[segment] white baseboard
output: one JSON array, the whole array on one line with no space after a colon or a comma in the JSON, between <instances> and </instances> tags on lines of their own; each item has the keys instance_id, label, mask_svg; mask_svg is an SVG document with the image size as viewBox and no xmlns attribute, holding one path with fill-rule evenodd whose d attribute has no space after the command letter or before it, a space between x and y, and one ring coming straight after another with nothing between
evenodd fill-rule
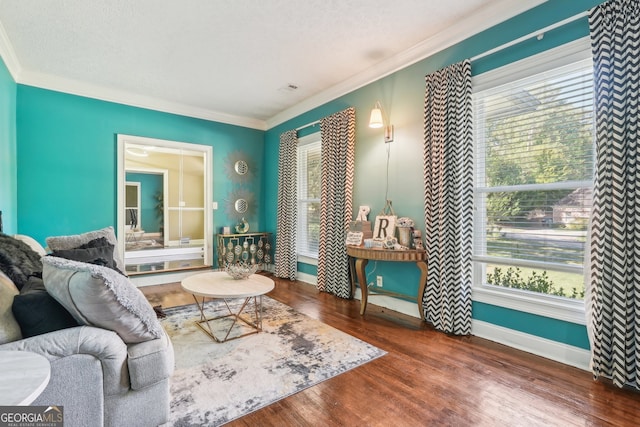
<instances>
[{"instance_id":1,"label":"white baseboard","mask_svg":"<svg viewBox=\"0 0 640 427\"><path fill-rule=\"evenodd\" d=\"M584 370L589 371L591 352L587 350L573 346L506 328L486 322L472 319L472 335L483 338L543 357Z\"/></svg>"},{"instance_id":2,"label":"white baseboard","mask_svg":"<svg viewBox=\"0 0 640 427\"><path fill-rule=\"evenodd\" d=\"M492 341L568 365L590 372L590 351L551 340L539 337L478 320L472 319L472 335ZM413 317L420 318L417 303L383 295L369 296L369 303ZM317 277L298 272L298 280L317 285ZM361 300L361 292L359 288L356 289L355 299Z\"/></svg>"},{"instance_id":3,"label":"white baseboard","mask_svg":"<svg viewBox=\"0 0 640 427\"><path fill-rule=\"evenodd\" d=\"M368 305L375 305L410 316L418 318L421 317L419 312L417 303L396 298L385 295L376 295L368 294ZM353 298L361 300L361 290L357 287Z\"/></svg>"},{"instance_id":4,"label":"white baseboard","mask_svg":"<svg viewBox=\"0 0 640 427\"><path fill-rule=\"evenodd\" d=\"M551 340L539 337L478 320L472 319L472 335L492 341L546 358L584 370L590 371L590 351ZM420 314L417 307L417 303L383 295L369 295L369 303L413 317L420 318ZM130 281L138 287L178 282L191 275L196 274L202 271L184 271L182 272L166 273L155 275L147 275L133 276ZM317 286L317 276L304 273L297 271L297 280ZM361 293L358 287L354 299L361 300Z\"/></svg>"},{"instance_id":5,"label":"white baseboard","mask_svg":"<svg viewBox=\"0 0 640 427\"><path fill-rule=\"evenodd\" d=\"M296 274L296 280L297 280L317 286L317 276L312 275L305 273L299 272L299 270Z\"/></svg>"}]
</instances>

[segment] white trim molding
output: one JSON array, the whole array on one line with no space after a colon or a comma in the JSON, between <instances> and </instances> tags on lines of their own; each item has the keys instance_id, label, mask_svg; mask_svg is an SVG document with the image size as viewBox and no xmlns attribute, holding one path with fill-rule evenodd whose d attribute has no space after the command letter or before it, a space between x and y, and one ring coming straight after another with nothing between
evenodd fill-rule
<instances>
[{"instance_id":1,"label":"white trim molding","mask_svg":"<svg viewBox=\"0 0 640 427\"><path fill-rule=\"evenodd\" d=\"M312 275L298 271L297 270L296 277L297 275L296 280L304 282L312 285L317 286L317 276Z\"/></svg>"},{"instance_id":2,"label":"white trim molding","mask_svg":"<svg viewBox=\"0 0 640 427\"><path fill-rule=\"evenodd\" d=\"M478 286L472 288L472 301L479 302L555 319L582 325L586 325L585 305L583 300L579 300L507 288L502 288L487 286Z\"/></svg>"},{"instance_id":3,"label":"white trim molding","mask_svg":"<svg viewBox=\"0 0 640 427\"><path fill-rule=\"evenodd\" d=\"M514 348L587 371L590 371L590 367L591 351L573 346L506 328L479 320L472 319L472 335L502 344Z\"/></svg>"},{"instance_id":4,"label":"white trim molding","mask_svg":"<svg viewBox=\"0 0 640 427\"><path fill-rule=\"evenodd\" d=\"M589 371L591 351L566 344L478 320L472 319L472 335L495 342L520 350L584 370ZM420 314L417 307L417 303L383 295L369 296L368 303L420 319ZM317 277L299 272L297 280L315 285L317 284ZM361 293L358 287L353 299L361 300ZM581 316L584 324L584 311Z\"/></svg>"},{"instance_id":5,"label":"white trim molding","mask_svg":"<svg viewBox=\"0 0 640 427\"><path fill-rule=\"evenodd\" d=\"M15 81L19 80L16 78L22 73L22 68L18 60L12 45L9 40L9 38L4 27L0 20L0 57L4 62L9 72Z\"/></svg>"},{"instance_id":6,"label":"white trim molding","mask_svg":"<svg viewBox=\"0 0 640 427\"><path fill-rule=\"evenodd\" d=\"M525 2L515 2L511 0L499 0L479 9L476 13L441 32L361 72L348 79L281 112L265 121L253 118L236 116L133 93L111 89L51 75L23 70L7 35L0 22L0 53L16 83L112 102L158 111L262 130L266 130L391 74L443 50L539 5L547 0L529 0Z\"/></svg>"},{"instance_id":7,"label":"white trim molding","mask_svg":"<svg viewBox=\"0 0 640 427\"><path fill-rule=\"evenodd\" d=\"M104 87L75 80L63 78L47 74L28 71L23 71L13 78L20 84L32 86L84 97L162 112L234 125L262 130L266 130L266 123L261 120L246 117L242 117L205 109L162 99Z\"/></svg>"},{"instance_id":8,"label":"white trim molding","mask_svg":"<svg viewBox=\"0 0 640 427\"><path fill-rule=\"evenodd\" d=\"M320 106L420 61L463 41L487 29L499 24L524 12L546 2L548 0L531 0L524 2L515 2L511 0L501 0L481 9L471 17L459 21L454 25L406 50L395 55L338 84L287 109L266 120L267 130L302 114L312 109Z\"/></svg>"}]
</instances>

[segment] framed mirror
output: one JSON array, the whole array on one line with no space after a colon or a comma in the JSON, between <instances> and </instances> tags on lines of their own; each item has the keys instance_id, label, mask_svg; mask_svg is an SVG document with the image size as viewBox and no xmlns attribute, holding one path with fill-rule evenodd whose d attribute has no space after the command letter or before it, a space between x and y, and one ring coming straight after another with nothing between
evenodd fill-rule
<instances>
[{"instance_id":1,"label":"framed mirror","mask_svg":"<svg viewBox=\"0 0 640 427\"><path fill-rule=\"evenodd\" d=\"M247 174L249 170L249 166L245 160L239 160L235 162L234 167L235 172L239 175L243 175Z\"/></svg>"},{"instance_id":2,"label":"framed mirror","mask_svg":"<svg viewBox=\"0 0 640 427\"><path fill-rule=\"evenodd\" d=\"M210 264L213 239L211 228L212 221L211 204L211 188L212 184L210 163L212 155L212 147L201 145L118 134L118 195L117 206L118 242L129 274L152 273L162 270L174 270Z\"/></svg>"},{"instance_id":3,"label":"framed mirror","mask_svg":"<svg viewBox=\"0 0 640 427\"><path fill-rule=\"evenodd\" d=\"M256 205L254 193L246 188L238 187L231 190L225 198L224 205L226 215L230 218L238 218L243 217L248 218L252 218L256 211Z\"/></svg>"},{"instance_id":4,"label":"framed mirror","mask_svg":"<svg viewBox=\"0 0 640 427\"><path fill-rule=\"evenodd\" d=\"M248 203L245 199L241 198L239 198L235 201L234 205L235 211L238 213L246 213L248 209Z\"/></svg>"},{"instance_id":5,"label":"framed mirror","mask_svg":"<svg viewBox=\"0 0 640 427\"><path fill-rule=\"evenodd\" d=\"M258 165L254 161L249 153L244 152L240 150L235 150L228 153L225 158L223 163L225 175L229 178L229 180L235 183L244 184L252 182L254 180L257 170Z\"/></svg>"}]
</instances>

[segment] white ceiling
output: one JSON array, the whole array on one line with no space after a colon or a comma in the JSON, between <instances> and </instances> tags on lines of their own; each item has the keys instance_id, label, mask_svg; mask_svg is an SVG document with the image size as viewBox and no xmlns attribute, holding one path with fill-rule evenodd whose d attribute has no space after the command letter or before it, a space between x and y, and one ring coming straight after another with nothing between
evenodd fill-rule
<instances>
[{"instance_id":1,"label":"white ceiling","mask_svg":"<svg viewBox=\"0 0 640 427\"><path fill-rule=\"evenodd\" d=\"M154 109L262 129L267 129L298 114L366 84L543 2L538 0L190 0L0 0L0 52L13 76L20 83Z\"/></svg>"}]
</instances>

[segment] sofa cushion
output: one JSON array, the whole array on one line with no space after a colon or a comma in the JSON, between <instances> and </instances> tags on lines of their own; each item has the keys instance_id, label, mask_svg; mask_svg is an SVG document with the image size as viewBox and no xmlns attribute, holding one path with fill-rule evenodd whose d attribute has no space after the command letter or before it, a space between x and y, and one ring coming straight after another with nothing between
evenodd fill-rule
<instances>
[{"instance_id":1,"label":"sofa cushion","mask_svg":"<svg viewBox=\"0 0 640 427\"><path fill-rule=\"evenodd\" d=\"M5 274L0 271L0 344L16 341L22 338L19 325L13 315L11 308L14 296L20 293L14 284Z\"/></svg>"},{"instance_id":2,"label":"sofa cushion","mask_svg":"<svg viewBox=\"0 0 640 427\"><path fill-rule=\"evenodd\" d=\"M163 331L154 311L140 290L131 283L128 278L107 267L49 256L43 258L43 274L44 284L49 294L65 307L80 324L94 326L115 331L125 343L135 343L162 337Z\"/></svg>"},{"instance_id":3,"label":"sofa cushion","mask_svg":"<svg viewBox=\"0 0 640 427\"><path fill-rule=\"evenodd\" d=\"M31 277L28 284L24 286L19 295L16 295L13 300L12 309L13 314L19 325L23 338L26 338L62 329L78 326L78 323L64 307L48 294L41 278Z\"/></svg>"},{"instance_id":4,"label":"sofa cushion","mask_svg":"<svg viewBox=\"0 0 640 427\"><path fill-rule=\"evenodd\" d=\"M104 237L108 243L114 246L113 257L115 263L115 267L121 272L125 272L125 266L117 248L118 248L118 244L113 227L107 227L102 229L81 234L75 235L47 237L46 243L50 250L53 251L65 250L78 248L88 244L90 242Z\"/></svg>"}]
</instances>

